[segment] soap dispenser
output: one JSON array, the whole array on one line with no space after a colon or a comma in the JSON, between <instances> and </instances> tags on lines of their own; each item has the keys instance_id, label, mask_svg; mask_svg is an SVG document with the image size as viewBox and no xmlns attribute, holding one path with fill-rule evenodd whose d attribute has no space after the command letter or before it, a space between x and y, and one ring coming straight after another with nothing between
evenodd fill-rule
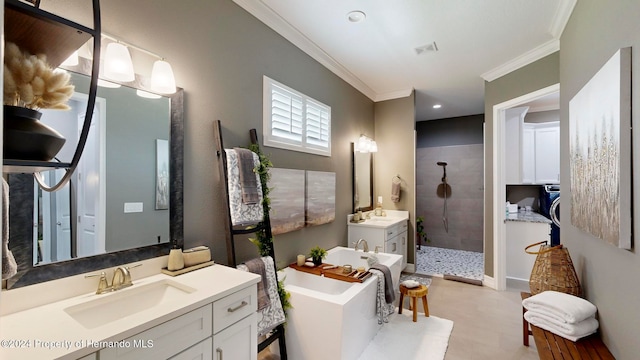
<instances>
[{"instance_id":1,"label":"soap dispenser","mask_svg":"<svg viewBox=\"0 0 640 360\"><path fill-rule=\"evenodd\" d=\"M184 268L184 260L183 256L182 251L177 244L177 240L173 239L173 246L169 254L167 269L170 271L180 270L180 269Z\"/></svg>"},{"instance_id":2,"label":"soap dispenser","mask_svg":"<svg viewBox=\"0 0 640 360\"><path fill-rule=\"evenodd\" d=\"M382 216L383 214L382 200L382 196L378 196L378 199L376 207L374 213L377 216Z\"/></svg>"}]
</instances>

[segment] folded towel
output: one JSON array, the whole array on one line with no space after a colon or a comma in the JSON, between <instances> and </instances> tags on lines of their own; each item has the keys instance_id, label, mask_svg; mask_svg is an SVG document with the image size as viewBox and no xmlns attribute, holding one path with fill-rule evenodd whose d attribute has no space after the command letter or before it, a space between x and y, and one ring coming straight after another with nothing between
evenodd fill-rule
<instances>
[{"instance_id":1,"label":"folded towel","mask_svg":"<svg viewBox=\"0 0 640 360\"><path fill-rule=\"evenodd\" d=\"M256 179L256 174L254 170L255 167L253 158L254 154L251 150L240 148L234 148L238 156L239 176L242 195L242 200L244 204L256 204L259 202L258 189L257 190L258 183Z\"/></svg>"},{"instance_id":2,"label":"folded towel","mask_svg":"<svg viewBox=\"0 0 640 360\"><path fill-rule=\"evenodd\" d=\"M376 314L378 318L378 324L387 323L389 315L395 312L395 306L391 303L386 302L385 280L385 276L383 272L379 270L373 268L368 270L378 278L377 284L376 301Z\"/></svg>"},{"instance_id":3,"label":"folded towel","mask_svg":"<svg viewBox=\"0 0 640 360\"><path fill-rule=\"evenodd\" d=\"M392 179L391 200L392 202L397 203L400 201L401 182L400 178L396 176Z\"/></svg>"},{"instance_id":4,"label":"folded towel","mask_svg":"<svg viewBox=\"0 0 640 360\"><path fill-rule=\"evenodd\" d=\"M551 317L544 313L534 310L530 310L524 313L524 318L531 324L546 330L575 342L579 339L594 333L598 330L599 323L594 317L590 317L574 324L559 322L553 317Z\"/></svg>"},{"instance_id":5,"label":"folded towel","mask_svg":"<svg viewBox=\"0 0 640 360\"><path fill-rule=\"evenodd\" d=\"M262 280L257 284L258 300L258 311L262 310L269 305L270 300L269 295L266 290L267 288L267 281L265 268L265 264L261 258L257 258L244 262L249 272L260 275Z\"/></svg>"},{"instance_id":6,"label":"folded towel","mask_svg":"<svg viewBox=\"0 0 640 360\"><path fill-rule=\"evenodd\" d=\"M232 225L246 225L258 223L263 220L264 216L262 203L262 192L260 179L257 173L253 174L256 179L258 195L259 201L255 204L246 204L243 202L242 189L240 182L240 171L238 163L238 155L236 151L232 149L225 149L227 161L227 175L230 213ZM251 152L254 159L254 167L259 165L259 161L258 156Z\"/></svg>"},{"instance_id":7,"label":"folded towel","mask_svg":"<svg viewBox=\"0 0 640 360\"><path fill-rule=\"evenodd\" d=\"M523 300L522 305L528 310L535 310L553 317L567 323L577 323L583 320L594 316L597 310L596 306L586 300L573 295L568 294L555 291L545 291Z\"/></svg>"},{"instance_id":8,"label":"folded towel","mask_svg":"<svg viewBox=\"0 0 640 360\"><path fill-rule=\"evenodd\" d=\"M376 264L370 265L370 269L375 269L380 271L384 274L385 284L385 298L387 304L392 303L395 299L395 292L393 284L392 276L389 268L385 265L378 263L374 263Z\"/></svg>"},{"instance_id":9,"label":"folded towel","mask_svg":"<svg viewBox=\"0 0 640 360\"><path fill-rule=\"evenodd\" d=\"M7 279L13 276L17 273L17 265L14 256L8 247L9 237L9 186L6 180L3 177L2 182L2 246L1 250L2 256L2 279Z\"/></svg>"}]
</instances>

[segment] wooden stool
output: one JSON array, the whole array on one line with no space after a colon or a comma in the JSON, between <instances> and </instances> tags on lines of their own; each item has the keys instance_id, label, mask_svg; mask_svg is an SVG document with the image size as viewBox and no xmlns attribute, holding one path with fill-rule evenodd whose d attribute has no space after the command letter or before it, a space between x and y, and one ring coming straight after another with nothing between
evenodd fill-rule
<instances>
[{"instance_id":1,"label":"wooden stool","mask_svg":"<svg viewBox=\"0 0 640 360\"><path fill-rule=\"evenodd\" d=\"M429 314L427 298L428 290L427 286L423 285L413 288L408 288L403 285L400 285L399 314L402 314L403 306L403 302L405 295L411 297L410 306L410 310L413 309L413 322L417 322L417 298L422 298L422 300L425 316L429 318Z\"/></svg>"}]
</instances>

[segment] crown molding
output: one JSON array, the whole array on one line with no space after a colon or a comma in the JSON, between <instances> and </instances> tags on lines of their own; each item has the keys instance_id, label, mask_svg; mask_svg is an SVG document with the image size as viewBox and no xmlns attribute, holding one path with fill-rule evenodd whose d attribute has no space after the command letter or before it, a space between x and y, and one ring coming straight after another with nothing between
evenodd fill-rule
<instances>
[{"instance_id":1,"label":"crown molding","mask_svg":"<svg viewBox=\"0 0 640 360\"><path fill-rule=\"evenodd\" d=\"M412 88L408 88L410 89L404 89L396 91L379 94L376 94L376 96L373 102L377 102L406 97L410 96L414 89Z\"/></svg>"},{"instance_id":2,"label":"crown molding","mask_svg":"<svg viewBox=\"0 0 640 360\"><path fill-rule=\"evenodd\" d=\"M549 29L549 33L556 39L559 39L568 21L577 2L577 0L564 0L559 3L558 7L551 25Z\"/></svg>"},{"instance_id":3,"label":"crown molding","mask_svg":"<svg viewBox=\"0 0 640 360\"><path fill-rule=\"evenodd\" d=\"M552 39L533 49L481 75L483 79L490 82L496 79L523 67L538 60L559 50L560 48L560 43L558 39Z\"/></svg>"},{"instance_id":4,"label":"crown molding","mask_svg":"<svg viewBox=\"0 0 640 360\"><path fill-rule=\"evenodd\" d=\"M241 0L232 0L238 5L276 32L331 71L370 99L374 101L380 96L372 89L328 54L279 15L272 9L261 1Z\"/></svg>"}]
</instances>

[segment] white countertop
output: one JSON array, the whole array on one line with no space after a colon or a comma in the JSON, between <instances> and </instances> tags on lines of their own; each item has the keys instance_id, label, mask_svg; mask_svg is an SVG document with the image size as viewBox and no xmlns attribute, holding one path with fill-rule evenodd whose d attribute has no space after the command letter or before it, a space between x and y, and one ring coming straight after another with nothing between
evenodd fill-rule
<instances>
[{"instance_id":1,"label":"white countertop","mask_svg":"<svg viewBox=\"0 0 640 360\"><path fill-rule=\"evenodd\" d=\"M134 286L116 292L99 295L91 293L73 297L0 317L0 359L75 359L96 352L100 348L85 348L87 342L119 341L224 297L258 282L261 276L216 264L212 266L174 277L163 274L159 274L140 279L133 279ZM195 289L195 291L183 297L181 301L166 302L92 329L85 328L64 311L64 309L99 297L106 297L123 292L164 279L168 279Z\"/></svg>"},{"instance_id":2,"label":"white countertop","mask_svg":"<svg viewBox=\"0 0 640 360\"><path fill-rule=\"evenodd\" d=\"M384 210L388 216L375 216L371 210L370 215L370 219L356 223L351 221L353 214L349 214L347 217L347 222L348 226L368 227L381 228L386 228L408 220L408 211L392 210Z\"/></svg>"}]
</instances>

